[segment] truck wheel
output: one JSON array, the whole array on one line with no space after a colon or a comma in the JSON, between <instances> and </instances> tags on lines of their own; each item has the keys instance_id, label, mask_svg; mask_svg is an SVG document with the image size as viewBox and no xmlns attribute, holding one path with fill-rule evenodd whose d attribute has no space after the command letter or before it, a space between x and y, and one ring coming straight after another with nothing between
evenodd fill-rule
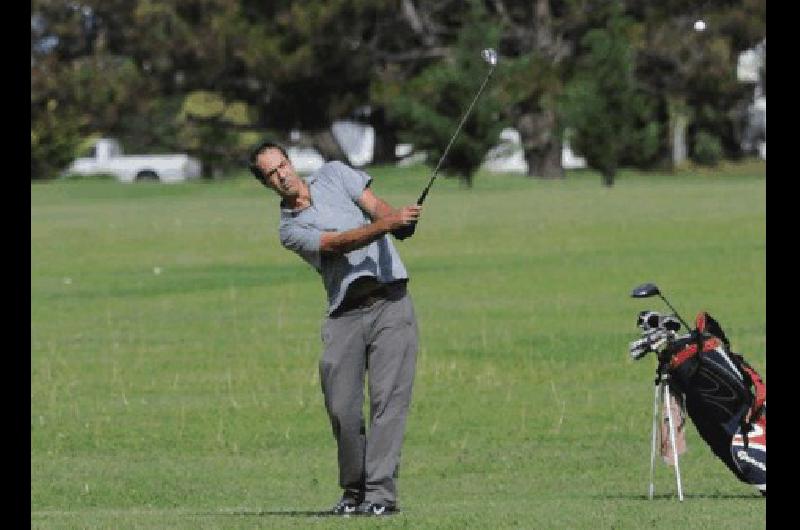
<instances>
[{"instance_id":1,"label":"truck wheel","mask_svg":"<svg viewBox=\"0 0 800 530\"><path fill-rule=\"evenodd\" d=\"M151 170L144 170L137 173L136 177L136 181L148 181L150 180L159 181L159 178L156 172Z\"/></svg>"}]
</instances>

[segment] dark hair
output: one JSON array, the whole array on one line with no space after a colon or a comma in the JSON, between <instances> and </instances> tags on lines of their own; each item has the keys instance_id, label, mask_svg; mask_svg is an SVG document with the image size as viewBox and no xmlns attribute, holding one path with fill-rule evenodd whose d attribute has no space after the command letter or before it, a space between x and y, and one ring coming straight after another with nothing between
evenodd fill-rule
<instances>
[{"instance_id":1,"label":"dark hair","mask_svg":"<svg viewBox=\"0 0 800 530\"><path fill-rule=\"evenodd\" d=\"M264 141L252 150L249 159L249 168L256 179L266 187L268 187L266 175L263 172L258 166L256 162L259 155L267 149L277 149L288 159L288 155L285 149L280 145L271 141Z\"/></svg>"}]
</instances>

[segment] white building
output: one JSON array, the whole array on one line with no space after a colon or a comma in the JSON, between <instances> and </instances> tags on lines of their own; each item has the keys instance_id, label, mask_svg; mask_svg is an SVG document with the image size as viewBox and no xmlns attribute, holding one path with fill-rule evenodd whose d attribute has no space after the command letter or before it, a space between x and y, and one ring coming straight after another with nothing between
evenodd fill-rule
<instances>
[{"instance_id":1,"label":"white building","mask_svg":"<svg viewBox=\"0 0 800 530\"><path fill-rule=\"evenodd\" d=\"M339 120L332 125L331 132L348 158L349 164L355 167L365 166L372 162L375 142L375 132L371 126L350 120ZM501 133L497 145L488 151L481 169L491 172L503 172L527 174L528 165L525 159L519 132L513 128L506 128ZM287 151L296 169L303 174L314 171L324 163L324 159L316 149L310 148L288 147ZM396 156L401 157L397 165L404 166L425 162L426 154L422 152L416 152L411 144L398 144L395 150ZM565 169L586 168L586 160L575 154L567 141L564 141L562 152L562 165Z\"/></svg>"},{"instance_id":2,"label":"white building","mask_svg":"<svg viewBox=\"0 0 800 530\"><path fill-rule=\"evenodd\" d=\"M739 55L737 65L737 78L741 83L753 84L753 98L751 103L748 107L745 127L742 142L742 150L752 153L757 152L762 159L766 160L766 92L765 81L762 77L761 72L766 60L766 38L753 48L745 51Z\"/></svg>"},{"instance_id":3,"label":"white building","mask_svg":"<svg viewBox=\"0 0 800 530\"><path fill-rule=\"evenodd\" d=\"M513 128L504 128L500 135L500 143L489 151L481 168L491 172L506 172L528 174L528 164L525 158L519 131ZM562 167L566 169L585 168L587 164L584 158L577 155L573 152L566 138L562 146Z\"/></svg>"}]
</instances>

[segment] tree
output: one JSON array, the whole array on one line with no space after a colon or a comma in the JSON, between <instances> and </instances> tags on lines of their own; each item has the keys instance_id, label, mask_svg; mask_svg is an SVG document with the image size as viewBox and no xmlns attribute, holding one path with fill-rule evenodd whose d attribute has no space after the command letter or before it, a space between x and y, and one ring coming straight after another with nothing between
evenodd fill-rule
<instances>
[{"instance_id":1,"label":"tree","mask_svg":"<svg viewBox=\"0 0 800 530\"><path fill-rule=\"evenodd\" d=\"M259 110L258 124L261 128L286 133L292 130L304 131L299 144L316 147L326 159L347 159L329 128L333 121L351 117L369 102L369 85L377 64L378 41L387 35L380 31L392 17L393 0L333 0L329 2L243 2L243 14L252 22L239 55L248 71L249 86L255 88L247 94L240 92L241 97ZM380 114L374 116L380 122Z\"/></svg>"},{"instance_id":2,"label":"tree","mask_svg":"<svg viewBox=\"0 0 800 530\"><path fill-rule=\"evenodd\" d=\"M565 33L575 22L575 14L582 11L563 1L536 0L532 2L494 0L491 4L503 28L501 48L509 58L504 83L506 96L504 103L505 113L520 133L529 176L545 178L562 178L564 174L561 162L563 128L556 101L563 90L563 78L575 49L565 37Z\"/></svg>"},{"instance_id":3,"label":"tree","mask_svg":"<svg viewBox=\"0 0 800 530\"><path fill-rule=\"evenodd\" d=\"M627 0L627 13L643 24L644 30L636 44L636 77L647 91L660 101L666 137L662 141L662 152L671 147L672 151L664 156L672 165L679 164L687 155L697 159L694 150L697 135L701 137L700 145L719 144L728 158L740 156L741 125L746 112L748 87L738 82L735 73L739 53L765 39L765 0L713 0L699 4L682 0L666 0L659 2ZM697 20L705 21L705 31L696 31L693 26Z\"/></svg>"},{"instance_id":4,"label":"tree","mask_svg":"<svg viewBox=\"0 0 800 530\"><path fill-rule=\"evenodd\" d=\"M579 61L579 67L573 79L568 83L562 103L566 124L575 130L574 145L586 158L589 166L600 171L606 186L612 186L615 174L628 153L637 153L640 160L648 161L658 153L660 130L656 117L654 101L641 90L634 76L632 43L636 27L631 19L623 15L620 6L611 7L605 27L590 30L581 41L587 52Z\"/></svg>"},{"instance_id":5,"label":"tree","mask_svg":"<svg viewBox=\"0 0 800 530\"><path fill-rule=\"evenodd\" d=\"M80 143L83 121L77 110L67 102L69 90L61 80L68 73L59 59L81 51L83 43L79 29L80 13L60 3L32 1L31 28L31 179L44 179L56 177L63 168L69 163Z\"/></svg>"},{"instance_id":6,"label":"tree","mask_svg":"<svg viewBox=\"0 0 800 530\"><path fill-rule=\"evenodd\" d=\"M481 3L485 7L484 20L497 28L497 43L504 62L502 73L493 81L499 88L496 94L502 108L502 117L505 122L516 127L520 132L529 175L550 178L562 177L561 156L561 130L556 101L563 88L564 73L572 57L574 49L570 42L570 33L581 28L580 23L584 18L581 0L492 0ZM405 53L400 56L411 62L442 58L449 54L468 3L451 1L403 0L401 14L408 28L412 29L414 38L407 40ZM416 75L405 68L391 73L396 77Z\"/></svg>"},{"instance_id":7,"label":"tree","mask_svg":"<svg viewBox=\"0 0 800 530\"><path fill-rule=\"evenodd\" d=\"M179 145L190 153L201 157L203 161L203 176L207 178L215 176L215 169L225 168L233 162L245 159L249 150L258 139L246 129L252 122L251 111L246 103L239 101L227 101L217 93L206 91L193 91L184 98L182 107L176 118Z\"/></svg>"},{"instance_id":8,"label":"tree","mask_svg":"<svg viewBox=\"0 0 800 530\"><path fill-rule=\"evenodd\" d=\"M472 7L458 34L457 40L444 61L433 63L410 79L385 77L373 86L373 100L386 108L389 119L398 125L400 139L427 153L429 164L438 162L487 75L488 67L480 55L480 50L496 45L497 29L485 18L485 13L479 4L473 2ZM473 174L482 162L487 151L496 142L503 124L494 86L489 85L473 108L441 166L443 172L458 175L468 186L472 185Z\"/></svg>"},{"instance_id":9,"label":"tree","mask_svg":"<svg viewBox=\"0 0 800 530\"><path fill-rule=\"evenodd\" d=\"M293 2L286 0L84 0L80 2L33 0L31 4L31 125L32 173L54 175L55 168L69 160L81 139L99 133L119 136L128 149L169 150L190 148L213 174L213 168L240 164L247 143L266 133L280 137L297 128L308 132L301 143L317 147L326 158L345 158L329 129L333 120L358 116L375 126L378 139L375 161L391 161L400 126L414 134L418 116L422 140L441 153L476 87L470 83L484 75L459 57L475 60L480 49L490 44L498 47L502 61L477 110L494 108L494 125L509 124L520 130L531 176L563 177L560 161L564 121L562 101L572 101L571 120L581 121L580 108L596 113L601 107L584 96L627 86L636 101L626 122L638 123L638 149L620 150L614 164L653 165L651 146L654 120L677 131L685 122L691 153L710 160L718 145L723 156L737 156L749 87L735 81L737 53L765 38L765 0L710 0L701 5L688 1L602 0L332 0L328 2ZM602 38L581 39L603 27L608 41L607 6L618 6L629 22L621 41L630 47L616 72L624 72L632 60L633 74L593 81L589 69L614 63L597 54ZM451 169L468 179L484 139L466 149L459 143L453 147ZM478 112L462 134L465 144L494 133ZM195 105L198 92L227 109L210 117ZM413 111L413 94L401 102L391 99L409 89L432 96ZM705 19L709 28L701 34L689 29L696 18ZM663 158L672 135L662 134L657 144ZM428 81L442 90L434 94L422 85ZM480 20L469 19L472 9L481 10ZM454 99L448 109L444 90Z\"/></svg>"},{"instance_id":10,"label":"tree","mask_svg":"<svg viewBox=\"0 0 800 530\"><path fill-rule=\"evenodd\" d=\"M98 131L115 135L124 132L125 117L138 111L151 88L130 59L108 52L102 35L98 36L96 16L89 7L52 2L34 2L31 29L31 178L52 178L59 174L74 157L83 137Z\"/></svg>"},{"instance_id":11,"label":"tree","mask_svg":"<svg viewBox=\"0 0 800 530\"><path fill-rule=\"evenodd\" d=\"M32 46L32 156L45 157L46 147L34 144L55 136L47 131L47 126L71 127L72 136L65 131L59 146L58 164L64 164L73 157L81 137L99 134L118 136L128 150L146 149L150 151L187 150L201 159L206 176L213 174L215 169L239 165L257 136L251 129L253 118L251 110L239 96L247 82L247 71L238 54L250 27L243 17L237 0L166 0L161 2L108 0L71 4L38 0L33 5L31 32ZM198 93L223 102L219 115L208 116ZM68 146L66 138L75 138Z\"/></svg>"},{"instance_id":12,"label":"tree","mask_svg":"<svg viewBox=\"0 0 800 530\"><path fill-rule=\"evenodd\" d=\"M59 112L57 98L47 98L42 105L37 102L36 107L44 107L32 113L31 122L31 180L55 178L73 158L80 143L80 121L73 111Z\"/></svg>"}]
</instances>

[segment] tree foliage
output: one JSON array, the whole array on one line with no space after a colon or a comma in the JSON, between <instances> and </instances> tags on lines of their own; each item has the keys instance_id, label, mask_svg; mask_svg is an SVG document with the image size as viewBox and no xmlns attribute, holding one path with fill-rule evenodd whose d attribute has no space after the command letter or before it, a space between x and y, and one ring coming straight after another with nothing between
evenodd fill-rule
<instances>
[{"instance_id":1,"label":"tree foliage","mask_svg":"<svg viewBox=\"0 0 800 530\"><path fill-rule=\"evenodd\" d=\"M620 9L612 9L604 28L590 30L582 40L582 45L586 48L573 79L568 85L563 100L563 107L566 124L574 130L573 146L586 157L588 164L602 172L604 185L613 185L613 179L627 153L637 153L636 158L642 163L648 163L658 152L660 130L655 114L655 102L642 91L634 75L632 39L637 27L631 19L623 15Z\"/></svg>"},{"instance_id":2,"label":"tree foliage","mask_svg":"<svg viewBox=\"0 0 800 530\"><path fill-rule=\"evenodd\" d=\"M679 114L690 122L688 142L690 155L698 161L694 151L695 135L702 130L704 135L714 137L728 157L738 157L741 152L742 127L748 102L752 94L752 87L739 82L736 77L738 55L765 38L766 6L764 0L744 0L733 2L722 0L707 1L700 4L678 0L666 0L662 2L629 2L629 11L643 27L642 38L635 43L636 55L635 76L645 89L659 99L665 111L662 121L667 125ZM705 31L697 31L692 27L697 19L706 22ZM708 145L707 138L699 144Z\"/></svg>"},{"instance_id":3,"label":"tree foliage","mask_svg":"<svg viewBox=\"0 0 800 530\"><path fill-rule=\"evenodd\" d=\"M437 161L486 72L478 51L490 45L497 47L503 60L448 157L447 170L468 180L502 124L519 129L531 176L561 177L561 139L567 122L583 128L574 146L607 174L620 165L652 166L668 156L669 128L678 114L688 122L690 155L708 160L719 144L722 157L740 156L741 127L753 87L736 81L737 54L765 38L765 0L709 0L700 4L683 0L473 0L333 0L326 2L238 0L31 0L31 124L32 178L51 178L70 161L83 140L93 135L117 135L128 152L187 150L203 160L206 175L240 165L250 142L265 135L285 142L294 128L307 132L300 143L319 148L327 159L344 157L329 131L332 121L357 115L377 128L376 161L392 161L395 141L406 140L429 152L429 160ZM609 6L615 6L625 27L609 25ZM692 23L702 17L709 26L702 34L691 30ZM610 139L615 142L592 156L588 152ZM610 122L598 119L617 109Z\"/></svg>"},{"instance_id":4,"label":"tree foliage","mask_svg":"<svg viewBox=\"0 0 800 530\"><path fill-rule=\"evenodd\" d=\"M400 139L428 153L428 163L437 164L488 74L490 68L481 56L481 49L496 46L498 29L486 21L485 13L479 4L474 3L466 21L462 25L451 55L441 62L435 62L410 79L387 79L374 87L373 99L387 108L389 118L395 122L400 130ZM471 185L473 173L480 165L487 151L497 139L502 128L501 115L495 88L488 84L472 110L442 163L441 169L446 173L457 174L467 185Z\"/></svg>"}]
</instances>

